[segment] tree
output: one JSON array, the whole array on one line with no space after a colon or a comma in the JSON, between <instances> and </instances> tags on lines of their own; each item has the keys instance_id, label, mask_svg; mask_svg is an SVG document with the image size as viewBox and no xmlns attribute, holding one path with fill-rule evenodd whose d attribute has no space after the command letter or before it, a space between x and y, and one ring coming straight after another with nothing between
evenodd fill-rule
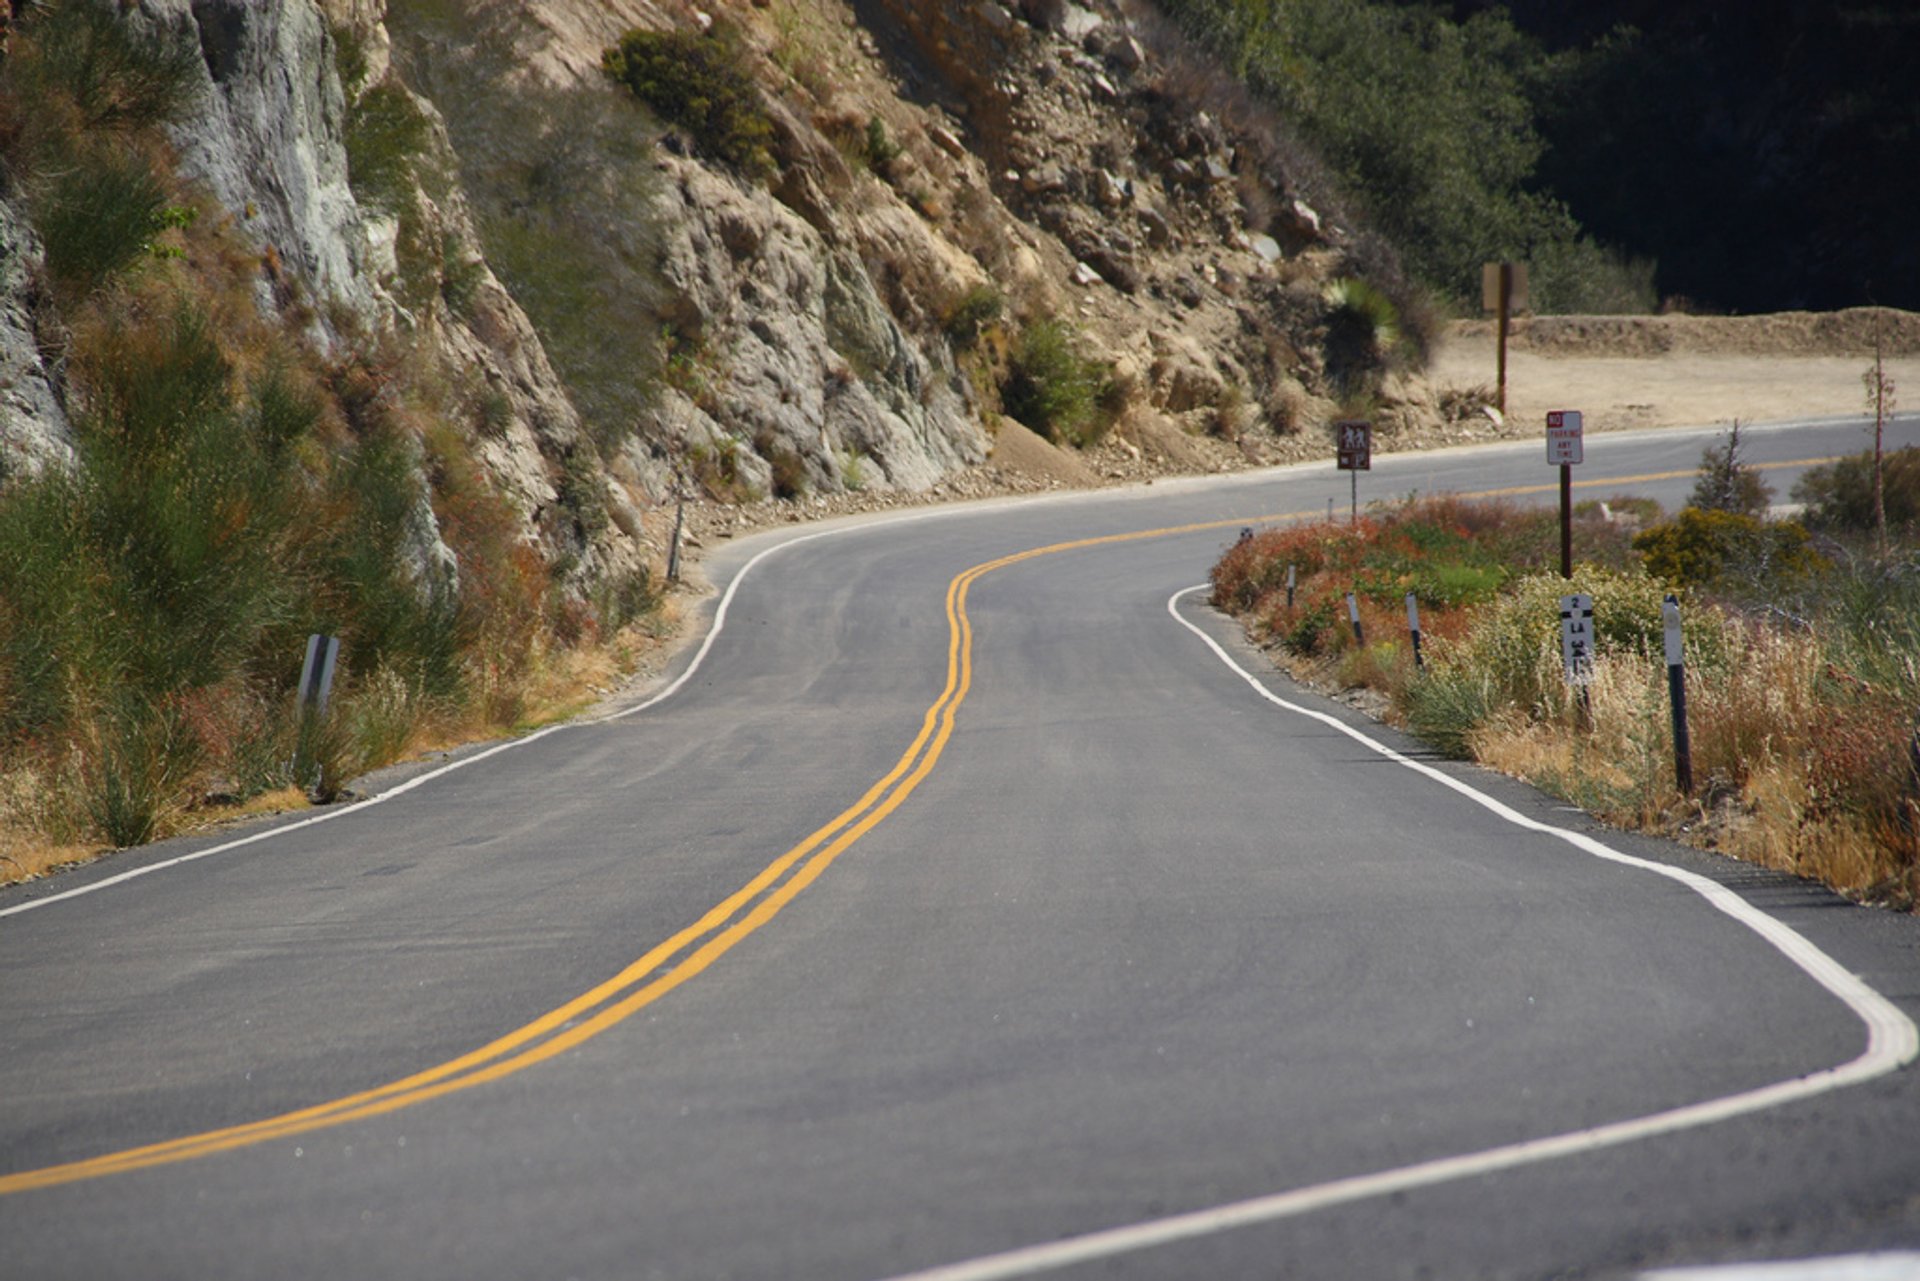
<instances>
[{"instance_id":1,"label":"tree","mask_svg":"<svg viewBox=\"0 0 1920 1281\"><path fill-rule=\"evenodd\" d=\"M1763 517L1772 504L1772 491L1756 471L1741 458L1740 422L1735 419L1722 444L1708 447L1703 453L1694 489L1690 498L1690 506L1704 510L1731 512L1754 517Z\"/></svg>"}]
</instances>

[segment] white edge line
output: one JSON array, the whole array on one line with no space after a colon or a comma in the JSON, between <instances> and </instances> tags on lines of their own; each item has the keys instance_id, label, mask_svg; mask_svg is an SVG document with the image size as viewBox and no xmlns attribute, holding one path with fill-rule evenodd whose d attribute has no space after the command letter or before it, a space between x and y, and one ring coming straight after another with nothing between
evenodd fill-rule
<instances>
[{"instance_id":1,"label":"white edge line","mask_svg":"<svg viewBox=\"0 0 1920 1281\"><path fill-rule=\"evenodd\" d=\"M1460 780L1402 754L1331 715L1279 697L1177 609L1181 598L1207 588L1204 584L1177 592L1167 601L1167 611L1268 702L1336 729L1377 754L1446 786L1516 826L1563 840L1588 854L1678 881L1760 936L1854 1012L1868 1027L1868 1047L1857 1057L1838 1066L1743 1092L1622 1121L1150 1220L898 1276L890 1281L1001 1281L1296 1216L1344 1204L1621 1145L1779 1107L1884 1076L1913 1061L1920 1052L1920 1030L1897 1007L1796 931L1756 908L1727 887L1695 873L1621 853L1581 833L1535 821Z\"/></svg>"},{"instance_id":2,"label":"white edge line","mask_svg":"<svg viewBox=\"0 0 1920 1281\"><path fill-rule=\"evenodd\" d=\"M763 549L748 560L733 577L722 597L706 635L686 669L672 682L643 701L608 715L553 725L504 742L419 775L367 799L186 854L133 869L88 884L0 909L0 919L87 895L143 877L361 812L499 754L523 747L562 730L612 721L652 708L677 693L700 669L724 627L726 616L741 583L763 560L787 548L856 528L871 528L871 524L822 530L790 538Z\"/></svg>"}]
</instances>

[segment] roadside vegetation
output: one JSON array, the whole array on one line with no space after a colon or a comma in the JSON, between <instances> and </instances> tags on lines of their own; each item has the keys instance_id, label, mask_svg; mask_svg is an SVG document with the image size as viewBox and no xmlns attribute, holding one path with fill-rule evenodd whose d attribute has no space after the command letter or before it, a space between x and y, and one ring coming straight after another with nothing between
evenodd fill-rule
<instances>
[{"instance_id":1,"label":"roadside vegetation","mask_svg":"<svg viewBox=\"0 0 1920 1281\"><path fill-rule=\"evenodd\" d=\"M1920 544L1910 523L1882 545L1871 528L1871 454L1817 470L1799 488L1811 527L1766 519L1760 477L1739 464L1737 437L1708 452L1692 502L1670 518L1642 500L1578 507L1574 580L1558 575L1558 513L1493 503L1429 498L1371 510L1358 521L1300 525L1251 535L1225 554L1212 573L1214 604L1233 613L1300 678L1337 688L1451 756L1473 759L1532 782L1612 823L1676 837L1910 911L1920 900L1920 748L1913 712L1920 704ZM1685 621L1693 790L1676 785L1660 603L1676 592ZM1594 597L1597 658L1584 702L1563 678L1558 599L1574 591ZM1910 460L1894 453L1884 469L1889 511L1920 498ZM1405 595L1419 599L1425 667L1416 667L1408 634ZM1346 593L1359 602L1364 641L1352 633Z\"/></svg>"},{"instance_id":2,"label":"roadside vegetation","mask_svg":"<svg viewBox=\"0 0 1920 1281\"><path fill-rule=\"evenodd\" d=\"M15 31L0 84L0 156L9 193L44 236L46 283L36 327L65 378L78 462L0 480L0 879L14 879L105 847L133 844L246 808L333 799L353 775L432 744L552 716L589 679L610 680L622 624L657 617L658 598L644 582L595 602L564 594L470 454L476 423L406 340L360 333L329 359L258 315L253 282L273 269L202 194L173 174L160 126L184 106L196 53L139 36L104 5L82 2L30 8ZM379 127L364 126L355 158L396 204L407 202L405 113L387 103ZM298 714L293 689L310 632L340 637L341 667L324 720Z\"/></svg>"}]
</instances>

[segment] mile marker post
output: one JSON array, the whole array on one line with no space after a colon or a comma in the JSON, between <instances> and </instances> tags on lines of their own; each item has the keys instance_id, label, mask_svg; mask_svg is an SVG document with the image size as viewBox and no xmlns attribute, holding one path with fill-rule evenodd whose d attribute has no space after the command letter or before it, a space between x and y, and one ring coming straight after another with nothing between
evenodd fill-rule
<instances>
[{"instance_id":1,"label":"mile marker post","mask_svg":"<svg viewBox=\"0 0 1920 1281\"><path fill-rule=\"evenodd\" d=\"M1565 680L1576 692L1582 730L1591 728L1590 686L1593 678L1594 647L1593 598L1585 593L1562 596L1560 608L1562 652Z\"/></svg>"}]
</instances>

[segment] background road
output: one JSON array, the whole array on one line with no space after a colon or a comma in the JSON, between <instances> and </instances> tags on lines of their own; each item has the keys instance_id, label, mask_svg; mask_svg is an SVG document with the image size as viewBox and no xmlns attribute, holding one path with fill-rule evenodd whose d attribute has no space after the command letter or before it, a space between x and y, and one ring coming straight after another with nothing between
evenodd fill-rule
<instances>
[{"instance_id":1,"label":"background road","mask_svg":"<svg viewBox=\"0 0 1920 1281\"><path fill-rule=\"evenodd\" d=\"M21 1277L885 1277L1644 1117L1830 1070L1873 1050L1861 1016L1774 947L1685 885L1523 828L1320 721L1264 700L1180 618L1258 671L1227 623L1175 592L1198 581L1243 521L1346 505L1346 479L1327 467L953 510L730 546L709 568L733 593L711 648L677 694L633 716L549 733L365 808L182 864L219 837L170 842L0 897L0 1270ZM1163 1240L1149 1231L1060 1276L1605 1276L1653 1264L1920 1244L1920 1083L1906 1070L1714 1124ZM1911 1016L1920 1013L1920 926L1736 864L1614 833L1504 779L1441 767L1522 815L1731 887ZM1554 487L1536 445L1377 459L1360 497ZM1711 435L1667 433L1590 439L1580 493L1649 492L1677 506ZM1858 450L1863 429L1851 421L1744 435L1752 462L1779 463ZM969 569L1042 546L1189 525L1207 528L1075 547L964 578ZM1348 713L1264 677L1280 696L1354 726ZM154 874L15 911L144 866ZM1028 1275L1030 1254L977 1274Z\"/></svg>"}]
</instances>

